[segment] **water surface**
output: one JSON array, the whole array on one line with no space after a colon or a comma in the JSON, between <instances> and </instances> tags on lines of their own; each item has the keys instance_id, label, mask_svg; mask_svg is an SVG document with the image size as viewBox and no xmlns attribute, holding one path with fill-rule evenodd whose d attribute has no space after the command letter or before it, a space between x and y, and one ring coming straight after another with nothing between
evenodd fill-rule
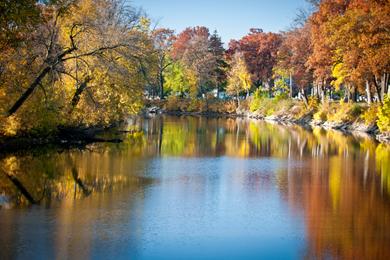
<instances>
[{"instance_id":1,"label":"water surface","mask_svg":"<svg viewBox=\"0 0 390 260\"><path fill-rule=\"evenodd\" d=\"M390 147L367 138L318 129L306 130L297 126L287 126L241 119L222 119L199 117L160 117L152 119L133 119L127 130L137 126L143 133L121 133L126 142L119 144L93 144L84 149L63 150L46 148L0 156L0 259L262 259L353 259L390 259Z\"/></svg>"}]
</instances>

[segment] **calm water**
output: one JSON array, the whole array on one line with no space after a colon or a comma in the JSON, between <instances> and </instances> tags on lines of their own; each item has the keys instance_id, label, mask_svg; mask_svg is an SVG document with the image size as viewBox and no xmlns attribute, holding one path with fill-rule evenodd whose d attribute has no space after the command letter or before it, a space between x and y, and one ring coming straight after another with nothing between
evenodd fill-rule
<instances>
[{"instance_id":1,"label":"calm water","mask_svg":"<svg viewBox=\"0 0 390 260\"><path fill-rule=\"evenodd\" d=\"M94 144L83 150L59 150L46 148L16 155L1 155L0 160L0 259L261 259L390 259L390 147L378 144L368 138L344 135L338 132L315 129L311 131L295 126L286 127L274 124L238 119L210 119L199 117L165 117L146 120L136 120L131 123L143 130L143 134L120 134L126 141L121 144Z\"/></svg>"}]
</instances>

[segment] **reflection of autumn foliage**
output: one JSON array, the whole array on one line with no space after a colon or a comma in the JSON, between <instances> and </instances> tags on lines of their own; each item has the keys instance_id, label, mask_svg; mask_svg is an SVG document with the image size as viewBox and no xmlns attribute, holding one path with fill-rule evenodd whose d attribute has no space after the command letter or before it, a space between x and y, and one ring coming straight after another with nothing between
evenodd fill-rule
<instances>
[{"instance_id":1,"label":"reflection of autumn foliage","mask_svg":"<svg viewBox=\"0 0 390 260\"><path fill-rule=\"evenodd\" d=\"M271 156L277 158L309 162L304 168L288 168L288 175L283 172L278 173L277 179L282 195L297 212L304 210L309 244L307 258L321 258L360 259L374 258L386 259L390 257L390 250L386 249L390 241L390 207L389 203L390 191L388 172L390 154L389 145L377 145L372 139L345 135L340 132L316 129L312 132L297 126L284 126L241 119L167 118L164 123L162 154L194 156L207 155L221 155L245 157ZM188 121L186 128L182 128L184 121Z\"/></svg>"},{"instance_id":2,"label":"reflection of autumn foliage","mask_svg":"<svg viewBox=\"0 0 390 260\"><path fill-rule=\"evenodd\" d=\"M365 172L367 160L364 151L351 155L354 160L345 154L334 156L324 159L313 159L310 170L302 173L298 172L289 172L289 188L288 195L293 208L303 208L307 229L308 250L306 255L308 259L317 258L322 259L326 258L347 259L390 259L390 250L388 246L390 241L390 213L389 194L383 193L383 187L381 181L372 169L376 163L370 160L369 172ZM382 171L382 175L388 174Z\"/></svg>"},{"instance_id":3,"label":"reflection of autumn foliage","mask_svg":"<svg viewBox=\"0 0 390 260\"><path fill-rule=\"evenodd\" d=\"M109 191L112 192L140 186L147 183L149 180L130 175L116 174L119 171L116 169L124 166L120 159L115 159L112 155L116 151L97 152L96 153L71 151L59 154L54 151L49 155L10 156L0 160L0 192L7 197L9 208L15 205L42 204L49 204L63 200L83 198L92 194Z\"/></svg>"},{"instance_id":4,"label":"reflection of autumn foliage","mask_svg":"<svg viewBox=\"0 0 390 260\"><path fill-rule=\"evenodd\" d=\"M192 157L203 156L270 157L306 161L315 158L326 160L333 158L330 168L332 172L328 178L333 187L329 191L332 195L332 205L338 205L338 191L343 184L335 173L342 171L333 169L340 164L337 160L357 161L366 176L377 177L376 187L380 184L384 194L389 194L390 188L388 172L390 151L387 145L378 145L370 139L351 136L346 136L339 132L316 129L309 131L297 126L284 127L280 125L242 119L231 119L196 117L167 117L148 120L139 119L135 124L145 126L144 134L129 134L122 145L93 145L93 152L87 151L79 152L71 151L64 154L50 153L37 156L13 156L3 159L1 163L2 170L16 177L27 189L35 200L39 200L50 193L50 198L54 200L74 196L75 184L78 192L75 196L82 197L91 190L96 191L112 190L138 180L129 176L116 175L126 169L132 169L131 161L140 158L157 156L181 156ZM18 204L26 203L25 199L4 174L0 174L0 181L1 191L9 196ZM115 175L107 175L113 171Z\"/></svg>"},{"instance_id":5,"label":"reflection of autumn foliage","mask_svg":"<svg viewBox=\"0 0 390 260\"><path fill-rule=\"evenodd\" d=\"M376 159L377 167L380 173L382 173L381 176L381 180L382 188L386 190L389 194L390 192L390 146L383 144L381 144L377 147L376 152Z\"/></svg>"},{"instance_id":6,"label":"reflection of autumn foliage","mask_svg":"<svg viewBox=\"0 0 390 260\"><path fill-rule=\"evenodd\" d=\"M105 191L115 191L115 197L129 197L127 191L141 191L150 183L151 179L138 177L137 173L150 167L151 160L159 156L181 157L218 156L249 158L271 157L286 161L287 167L278 169L275 180L282 198L287 201L296 214L303 214L307 235L307 258L373 259L390 259L390 250L388 246L390 239L390 183L389 170L390 146L380 145L368 138L348 136L336 131L325 131L321 129L306 130L298 126L287 126L237 118L175 117L158 117L153 119L135 119L134 124L143 127L144 133L126 134L127 138L122 144L102 144L94 145L83 151L74 150L57 153L53 151L43 151L39 154L15 155L2 158L0 162L0 194L7 197L13 204L27 204L26 199L14 184L3 172L15 177L36 201L48 204L60 200L73 205L78 203L75 199L84 198L89 195L104 198L108 206L114 196L104 195ZM272 186L272 179L256 175L247 175L243 173L236 178L247 179L255 190L262 181ZM100 207L99 199L91 199L90 201ZM188 179L188 186L193 185L193 179Z\"/></svg>"}]
</instances>

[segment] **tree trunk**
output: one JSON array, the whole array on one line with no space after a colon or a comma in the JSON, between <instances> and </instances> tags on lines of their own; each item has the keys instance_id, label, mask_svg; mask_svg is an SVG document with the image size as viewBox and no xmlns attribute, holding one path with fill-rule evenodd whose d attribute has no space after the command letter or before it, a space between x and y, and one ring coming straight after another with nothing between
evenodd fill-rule
<instances>
[{"instance_id":1,"label":"tree trunk","mask_svg":"<svg viewBox=\"0 0 390 260\"><path fill-rule=\"evenodd\" d=\"M390 87L389 85L390 81L389 83L390 79L390 75L388 72L387 74L387 93L390 97Z\"/></svg>"},{"instance_id":2,"label":"tree trunk","mask_svg":"<svg viewBox=\"0 0 390 260\"><path fill-rule=\"evenodd\" d=\"M160 99L164 99L164 79L163 74L161 71L159 76L160 86Z\"/></svg>"},{"instance_id":3,"label":"tree trunk","mask_svg":"<svg viewBox=\"0 0 390 260\"><path fill-rule=\"evenodd\" d=\"M383 100L381 91L380 86L377 81L376 78L376 76L374 76L373 81L377 95L378 95L378 99L381 104L383 104Z\"/></svg>"},{"instance_id":4,"label":"tree trunk","mask_svg":"<svg viewBox=\"0 0 390 260\"><path fill-rule=\"evenodd\" d=\"M265 86L266 84L266 88L268 89L269 98L273 97L272 96L272 90L271 85L269 81L266 81Z\"/></svg>"},{"instance_id":5,"label":"tree trunk","mask_svg":"<svg viewBox=\"0 0 390 260\"><path fill-rule=\"evenodd\" d=\"M47 66L42 70L38 76L33 82L21 96L9 110L7 114L8 117L15 113L23 104L27 99L32 94L35 89L41 82L46 75L57 65L63 62L66 55L70 54L77 49L75 46L72 47L64 51L59 55L56 58L54 63ZM72 41L73 43L73 39L71 37Z\"/></svg>"},{"instance_id":6,"label":"tree trunk","mask_svg":"<svg viewBox=\"0 0 390 260\"><path fill-rule=\"evenodd\" d=\"M389 82L390 74L388 73L384 73L382 77L381 85L383 97L383 99L386 94L390 94Z\"/></svg>"},{"instance_id":7,"label":"tree trunk","mask_svg":"<svg viewBox=\"0 0 390 260\"><path fill-rule=\"evenodd\" d=\"M307 108L309 106L308 101L307 95L306 94L303 88L301 90L301 95L305 105Z\"/></svg>"},{"instance_id":8,"label":"tree trunk","mask_svg":"<svg viewBox=\"0 0 390 260\"><path fill-rule=\"evenodd\" d=\"M322 91L321 86L321 85L319 82L317 85L317 96L318 100L321 100L322 96L321 97L322 92L321 89Z\"/></svg>"},{"instance_id":9,"label":"tree trunk","mask_svg":"<svg viewBox=\"0 0 390 260\"><path fill-rule=\"evenodd\" d=\"M389 95L390 97L390 86L389 85L390 81L389 83L390 79L390 73L385 73L386 75L386 81L385 85L387 89L387 95Z\"/></svg>"},{"instance_id":10,"label":"tree trunk","mask_svg":"<svg viewBox=\"0 0 390 260\"><path fill-rule=\"evenodd\" d=\"M368 80L366 80L366 90L367 102L370 106L372 102L372 98L370 85Z\"/></svg>"},{"instance_id":11,"label":"tree trunk","mask_svg":"<svg viewBox=\"0 0 390 260\"><path fill-rule=\"evenodd\" d=\"M317 99L319 99L319 88L318 84L313 84L313 96Z\"/></svg>"},{"instance_id":12,"label":"tree trunk","mask_svg":"<svg viewBox=\"0 0 390 260\"><path fill-rule=\"evenodd\" d=\"M74 109L77 105L80 99L80 97L83 92L86 88L89 81L90 83L91 79L89 76L80 84L80 85L76 90L75 94L73 96L71 103L71 108L69 112L70 115L72 113Z\"/></svg>"},{"instance_id":13,"label":"tree trunk","mask_svg":"<svg viewBox=\"0 0 390 260\"><path fill-rule=\"evenodd\" d=\"M292 98L293 96L293 85L292 78L292 74L290 71L289 78L289 88L290 92L289 97Z\"/></svg>"},{"instance_id":14,"label":"tree trunk","mask_svg":"<svg viewBox=\"0 0 390 260\"><path fill-rule=\"evenodd\" d=\"M351 101L353 102L357 102L357 92L356 87L357 86L353 85L351 91Z\"/></svg>"},{"instance_id":15,"label":"tree trunk","mask_svg":"<svg viewBox=\"0 0 390 260\"><path fill-rule=\"evenodd\" d=\"M345 92L343 100L345 102L346 99L349 104L350 96L350 90L348 86L346 84L345 87Z\"/></svg>"},{"instance_id":16,"label":"tree trunk","mask_svg":"<svg viewBox=\"0 0 390 260\"><path fill-rule=\"evenodd\" d=\"M381 100L383 101L385 96L386 84L386 77L387 79L386 73L384 73L381 79Z\"/></svg>"},{"instance_id":17,"label":"tree trunk","mask_svg":"<svg viewBox=\"0 0 390 260\"><path fill-rule=\"evenodd\" d=\"M325 85L325 81L323 81L320 87L321 95L321 103L324 104L325 102L326 90Z\"/></svg>"},{"instance_id":18,"label":"tree trunk","mask_svg":"<svg viewBox=\"0 0 390 260\"><path fill-rule=\"evenodd\" d=\"M43 69L36 79L33 82L27 89L19 98L9 110L7 114L9 114L6 116L10 116L14 114L22 105L33 92L37 86L41 83L42 79L50 72L51 68L52 67L48 66L44 69Z\"/></svg>"}]
</instances>

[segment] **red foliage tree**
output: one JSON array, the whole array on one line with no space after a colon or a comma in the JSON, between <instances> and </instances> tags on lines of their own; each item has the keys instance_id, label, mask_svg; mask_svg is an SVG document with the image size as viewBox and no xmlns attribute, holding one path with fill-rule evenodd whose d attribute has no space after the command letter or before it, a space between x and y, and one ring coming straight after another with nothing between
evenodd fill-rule
<instances>
[{"instance_id":1,"label":"red foliage tree","mask_svg":"<svg viewBox=\"0 0 390 260\"><path fill-rule=\"evenodd\" d=\"M172 55L173 59L179 61L196 76L198 94L203 94L207 90L210 85L218 86L223 78L223 71L219 70L222 65L223 52L224 52L222 44L217 34L210 35L208 27L199 27L187 28L177 36L176 40L173 44Z\"/></svg>"},{"instance_id":2,"label":"red foliage tree","mask_svg":"<svg viewBox=\"0 0 390 260\"><path fill-rule=\"evenodd\" d=\"M241 52L244 56L245 61L249 69L251 75L252 83L254 86L258 87L263 84L270 89L272 85L273 68L277 61L277 53L282 41L282 37L280 34L272 33L266 33L259 29L251 29L249 34L237 41L233 39L229 44L229 48L227 52L228 57L230 57L237 52Z\"/></svg>"},{"instance_id":3,"label":"red foliage tree","mask_svg":"<svg viewBox=\"0 0 390 260\"><path fill-rule=\"evenodd\" d=\"M306 94L313 80L313 74L311 69L307 66L306 62L311 52L310 28L307 23L304 27L293 30L288 32L283 35L283 41L279 49L278 55L278 59L277 63L276 68L284 71L288 73L291 81L293 81L300 91L306 98Z\"/></svg>"}]
</instances>

